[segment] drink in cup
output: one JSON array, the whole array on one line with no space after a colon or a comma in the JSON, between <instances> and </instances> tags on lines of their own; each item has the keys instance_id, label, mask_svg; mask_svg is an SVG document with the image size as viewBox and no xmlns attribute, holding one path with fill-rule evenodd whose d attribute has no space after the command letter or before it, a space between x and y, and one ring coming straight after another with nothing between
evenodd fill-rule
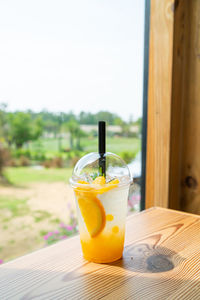
<instances>
[{"instance_id":1,"label":"drink in cup","mask_svg":"<svg viewBox=\"0 0 200 300\"><path fill-rule=\"evenodd\" d=\"M120 259L122 256L124 244L126 215L127 211L127 204L130 181L130 173L128 168L124 161L117 155L107 152L109 153L91 153L86 155L79 160L74 169L72 177L70 181L75 193L81 244L84 258L90 261L98 263L108 263Z\"/></svg>"}]
</instances>

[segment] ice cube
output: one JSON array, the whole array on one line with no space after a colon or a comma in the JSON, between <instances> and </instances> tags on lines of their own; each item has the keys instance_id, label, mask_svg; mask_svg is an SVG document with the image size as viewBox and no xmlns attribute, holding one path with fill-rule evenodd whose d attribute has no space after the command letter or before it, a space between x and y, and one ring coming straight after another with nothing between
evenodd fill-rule
<instances>
[{"instance_id":1,"label":"ice cube","mask_svg":"<svg viewBox=\"0 0 200 300\"><path fill-rule=\"evenodd\" d=\"M82 173L81 176L81 180L85 181L89 183L92 183L93 181L92 177L87 173Z\"/></svg>"},{"instance_id":2,"label":"ice cube","mask_svg":"<svg viewBox=\"0 0 200 300\"><path fill-rule=\"evenodd\" d=\"M130 182L130 177L126 175L122 176L118 177L118 178L120 182L120 184L126 184Z\"/></svg>"},{"instance_id":3,"label":"ice cube","mask_svg":"<svg viewBox=\"0 0 200 300\"><path fill-rule=\"evenodd\" d=\"M106 174L106 183L108 183L115 179L116 177L109 175L111 174Z\"/></svg>"}]
</instances>

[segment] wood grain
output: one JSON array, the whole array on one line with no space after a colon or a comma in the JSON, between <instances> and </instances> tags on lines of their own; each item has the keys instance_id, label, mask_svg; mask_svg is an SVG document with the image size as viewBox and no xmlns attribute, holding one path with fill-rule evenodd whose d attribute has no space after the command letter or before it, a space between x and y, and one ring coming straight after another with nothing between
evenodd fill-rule
<instances>
[{"instance_id":1,"label":"wood grain","mask_svg":"<svg viewBox=\"0 0 200 300\"><path fill-rule=\"evenodd\" d=\"M200 299L200 217L171 210L158 208L154 208L127 218L127 225L126 244L123 259L111 264L96 264L85 261L82 257L78 236L45 248L0 266L0 299L49 299L140 299Z\"/></svg>"},{"instance_id":2,"label":"wood grain","mask_svg":"<svg viewBox=\"0 0 200 300\"><path fill-rule=\"evenodd\" d=\"M186 15L185 13L186 5L185 1L177 1L177 5L175 6L174 19L174 33L173 56L173 64L172 87L171 117L171 129L170 160L169 183L169 207L176 209L180 209L181 185L181 163L182 149L183 127L183 118L184 104L183 100L184 88L184 80L183 71L185 66L184 61L186 49L185 37L185 23Z\"/></svg>"},{"instance_id":3,"label":"wood grain","mask_svg":"<svg viewBox=\"0 0 200 300\"><path fill-rule=\"evenodd\" d=\"M184 74L184 106L183 137L182 150L183 148L182 157L182 176L181 181L182 185L181 198L181 208L186 211L198 213L200 214L200 1L195 0L187 2L187 8L186 23L185 27L187 28L186 43L186 58Z\"/></svg>"},{"instance_id":4,"label":"wood grain","mask_svg":"<svg viewBox=\"0 0 200 300\"><path fill-rule=\"evenodd\" d=\"M174 4L174 0L151 0L150 33L149 69L148 105L147 143L146 181L146 208L157 205L168 208L169 173L170 141L171 107L172 77L173 41Z\"/></svg>"},{"instance_id":5,"label":"wood grain","mask_svg":"<svg viewBox=\"0 0 200 300\"><path fill-rule=\"evenodd\" d=\"M172 105L171 138L170 176L169 193L169 206L173 208L179 208L194 213L200 213L200 134L200 87L199 83L200 77L200 0L189 1L185 0L176 1L174 23L174 48L172 90Z\"/></svg>"}]
</instances>

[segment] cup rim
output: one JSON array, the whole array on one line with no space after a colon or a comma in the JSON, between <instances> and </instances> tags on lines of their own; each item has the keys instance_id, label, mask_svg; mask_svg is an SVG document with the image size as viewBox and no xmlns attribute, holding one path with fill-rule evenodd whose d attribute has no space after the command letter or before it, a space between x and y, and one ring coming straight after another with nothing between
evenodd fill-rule
<instances>
[{"instance_id":1,"label":"cup rim","mask_svg":"<svg viewBox=\"0 0 200 300\"><path fill-rule=\"evenodd\" d=\"M90 186L91 187L98 190L99 188L100 187L96 184L88 183L89 184L79 183L73 180L73 178L72 176L69 180L70 184L73 188L82 187L82 188ZM120 181L116 188L119 188L129 186L133 180L134 179L129 178L129 180L127 180L127 182L120 183Z\"/></svg>"}]
</instances>

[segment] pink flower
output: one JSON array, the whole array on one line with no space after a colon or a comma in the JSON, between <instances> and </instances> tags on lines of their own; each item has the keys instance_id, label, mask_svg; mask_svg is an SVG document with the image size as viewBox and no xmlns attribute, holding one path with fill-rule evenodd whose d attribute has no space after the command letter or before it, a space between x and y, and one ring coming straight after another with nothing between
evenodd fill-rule
<instances>
[{"instance_id":1,"label":"pink flower","mask_svg":"<svg viewBox=\"0 0 200 300\"><path fill-rule=\"evenodd\" d=\"M56 230L55 229L54 234L59 234L59 232L60 231Z\"/></svg>"},{"instance_id":2,"label":"pink flower","mask_svg":"<svg viewBox=\"0 0 200 300\"><path fill-rule=\"evenodd\" d=\"M74 226L68 225L67 224L65 228L67 229L65 230L72 231L74 228Z\"/></svg>"},{"instance_id":3,"label":"pink flower","mask_svg":"<svg viewBox=\"0 0 200 300\"><path fill-rule=\"evenodd\" d=\"M131 195L133 196L129 199L128 204L132 207L136 205L137 204L139 204L140 200L140 195L136 194L138 195Z\"/></svg>"},{"instance_id":4,"label":"pink flower","mask_svg":"<svg viewBox=\"0 0 200 300\"><path fill-rule=\"evenodd\" d=\"M48 240L49 237L53 235L53 232L51 232L47 233L44 237L43 236L44 240Z\"/></svg>"},{"instance_id":5,"label":"pink flower","mask_svg":"<svg viewBox=\"0 0 200 300\"><path fill-rule=\"evenodd\" d=\"M71 231L76 227L76 223L75 223L72 225L65 225L64 223L60 223L60 227L66 229L67 231Z\"/></svg>"},{"instance_id":6,"label":"pink flower","mask_svg":"<svg viewBox=\"0 0 200 300\"><path fill-rule=\"evenodd\" d=\"M1 260L0 258L0 264L4 263L3 262L2 258Z\"/></svg>"},{"instance_id":7,"label":"pink flower","mask_svg":"<svg viewBox=\"0 0 200 300\"><path fill-rule=\"evenodd\" d=\"M132 202L129 200L128 199L128 204L132 209L133 205Z\"/></svg>"},{"instance_id":8,"label":"pink flower","mask_svg":"<svg viewBox=\"0 0 200 300\"><path fill-rule=\"evenodd\" d=\"M68 236L64 235L59 238L61 239L66 239L67 237Z\"/></svg>"},{"instance_id":9,"label":"pink flower","mask_svg":"<svg viewBox=\"0 0 200 300\"><path fill-rule=\"evenodd\" d=\"M60 227L63 228L65 228L66 225L64 223L60 223Z\"/></svg>"}]
</instances>

